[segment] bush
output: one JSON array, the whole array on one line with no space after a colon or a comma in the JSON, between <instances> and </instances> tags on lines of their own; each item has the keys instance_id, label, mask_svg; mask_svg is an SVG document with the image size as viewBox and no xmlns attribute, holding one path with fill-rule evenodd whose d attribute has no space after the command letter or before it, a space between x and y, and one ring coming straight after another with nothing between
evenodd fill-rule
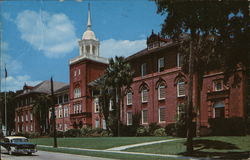
<instances>
[{"instance_id":1,"label":"bush","mask_svg":"<svg viewBox=\"0 0 250 160\"><path fill-rule=\"evenodd\" d=\"M91 134L92 130L90 127L84 127L86 128L81 128L80 131L80 136L89 136Z\"/></svg>"},{"instance_id":2,"label":"bush","mask_svg":"<svg viewBox=\"0 0 250 160\"><path fill-rule=\"evenodd\" d=\"M212 135L221 136L241 136L246 134L246 123L243 118L239 117L233 117L231 118L212 118L208 120L209 123L211 127L212 131Z\"/></svg>"},{"instance_id":3,"label":"bush","mask_svg":"<svg viewBox=\"0 0 250 160\"><path fill-rule=\"evenodd\" d=\"M140 126L142 127L137 128L136 132L136 136L148 136L149 134L149 128L144 126Z\"/></svg>"},{"instance_id":4,"label":"bush","mask_svg":"<svg viewBox=\"0 0 250 160\"><path fill-rule=\"evenodd\" d=\"M158 128L160 129L156 129L154 132L154 136L166 136L165 129L166 128Z\"/></svg>"},{"instance_id":5,"label":"bush","mask_svg":"<svg viewBox=\"0 0 250 160\"><path fill-rule=\"evenodd\" d=\"M160 126L156 123L150 123L149 126L149 133L150 135L154 135L155 130L156 130L162 127Z\"/></svg>"},{"instance_id":6,"label":"bush","mask_svg":"<svg viewBox=\"0 0 250 160\"><path fill-rule=\"evenodd\" d=\"M59 137L64 137L64 132L60 131L56 131L56 136ZM53 137L54 136L54 132L52 130L49 134L50 137Z\"/></svg>"},{"instance_id":7,"label":"bush","mask_svg":"<svg viewBox=\"0 0 250 160\"><path fill-rule=\"evenodd\" d=\"M65 137L78 137L82 134L81 133L80 129L69 129L71 130L67 130L64 134Z\"/></svg>"},{"instance_id":8,"label":"bush","mask_svg":"<svg viewBox=\"0 0 250 160\"><path fill-rule=\"evenodd\" d=\"M177 124L174 123L170 124L165 127L165 131L168 136L176 136L176 125Z\"/></svg>"},{"instance_id":9,"label":"bush","mask_svg":"<svg viewBox=\"0 0 250 160\"><path fill-rule=\"evenodd\" d=\"M40 135L40 133L38 132L31 132L29 136L29 138L38 138Z\"/></svg>"},{"instance_id":10,"label":"bush","mask_svg":"<svg viewBox=\"0 0 250 160\"><path fill-rule=\"evenodd\" d=\"M137 128L141 127L139 126L132 125L126 126L128 125L121 124L121 136L136 136L136 132Z\"/></svg>"}]
</instances>

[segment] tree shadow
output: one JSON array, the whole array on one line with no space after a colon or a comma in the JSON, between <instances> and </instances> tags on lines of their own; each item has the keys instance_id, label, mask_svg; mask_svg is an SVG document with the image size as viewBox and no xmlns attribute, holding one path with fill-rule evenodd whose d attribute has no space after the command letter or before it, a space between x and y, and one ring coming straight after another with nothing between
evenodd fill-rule
<instances>
[{"instance_id":1,"label":"tree shadow","mask_svg":"<svg viewBox=\"0 0 250 160\"><path fill-rule=\"evenodd\" d=\"M250 156L250 150L244 152L234 151L232 150L236 150L240 149L239 147L234 144L226 142L215 140L209 140L203 139L205 140L194 140L193 143L194 148L194 152L191 154L185 153L187 152L179 153L182 155L186 155L196 157L208 157L214 159L222 159L235 160L248 159ZM213 152L210 151L206 151L206 149L214 149L215 151ZM217 149L219 151L216 151ZM185 144L186 146L186 143ZM226 151L223 151L224 150Z\"/></svg>"}]
</instances>

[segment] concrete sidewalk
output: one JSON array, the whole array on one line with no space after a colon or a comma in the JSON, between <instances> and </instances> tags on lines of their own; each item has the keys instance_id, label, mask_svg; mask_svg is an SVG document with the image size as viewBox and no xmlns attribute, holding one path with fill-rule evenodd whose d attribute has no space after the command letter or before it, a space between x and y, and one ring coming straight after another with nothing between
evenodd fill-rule
<instances>
[{"instance_id":1,"label":"concrete sidewalk","mask_svg":"<svg viewBox=\"0 0 250 160\"><path fill-rule=\"evenodd\" d=\"M178 138L180 139L174 139L164 140L149 142L135 144L122 146L118 147L115 147L107 149L107 150L112 151L120 151L125 150L131 148L142 146L156 144L168 142L180 140L184 139L182 138Z\"/></svg>"}]
</instances>

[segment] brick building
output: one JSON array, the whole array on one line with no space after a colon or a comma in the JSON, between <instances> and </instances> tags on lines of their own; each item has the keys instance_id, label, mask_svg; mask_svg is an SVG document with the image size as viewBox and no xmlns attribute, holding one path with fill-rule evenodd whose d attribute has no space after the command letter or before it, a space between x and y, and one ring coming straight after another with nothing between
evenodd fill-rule
<instances>
[{"instance_id":1,"label":"brick building","mask_svg":"<svg viewBox=\"0 0 250 160\"><path fill-rule=\"evenodd\" d=\"M16 99L17 103L17 107L15 111L15 127L16 133L37 132L46 132L49 128L49 119L45 120L45 127L42 128L40 123L41 121L42 120L38 119L34 110L34 105L36 101L35 100L40 96L45 95L50 95L51 91L51 85L50 81L47 80L42 82L35 86L30 86L24 85L23 90L18 91L19 94L17 95ZM65 86L67 84L60 82L54 82L54 89L55 91ZM41 107L50 107L45 105ZM45 114L40 117L44 116L44 118L46 118Z\"/></svg>"}]
</instances>

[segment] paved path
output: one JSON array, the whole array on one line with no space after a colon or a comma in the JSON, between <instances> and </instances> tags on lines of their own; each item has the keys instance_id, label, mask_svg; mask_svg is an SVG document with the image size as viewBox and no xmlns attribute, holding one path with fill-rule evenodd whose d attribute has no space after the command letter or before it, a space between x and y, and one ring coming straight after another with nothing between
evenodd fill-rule
<instances>
[{"instance_id":1,"label":"paved path","mask_svg":"<svg viewBox=\"0 0 250 160\"><path fill-rule=\"evenodd\" d=\"M164 140L149 142L142 143L136 144L128 145L117 147L107 149L107 150L114 151L120 151L125 150L131 148L142 146L156 144L168 142L180 140L182 140L182 138L178 138L180 139L174 139Z\"/></svg>"},{"instance_id":2,"label":"paved path","mask_svg":"<svg viewBox=\"0 0 250 160\"><path fill-rule=\"evenodd\" d=\"M104 158L100 158L87 156L77 155L70 154L60 153L53 152L39 151L30 156L28 155L22 154L8 155L6 150L4 149L2 149L2 156L1 154L2 160L109 160L111 159Z\"/></svg>"}]
</instances>

